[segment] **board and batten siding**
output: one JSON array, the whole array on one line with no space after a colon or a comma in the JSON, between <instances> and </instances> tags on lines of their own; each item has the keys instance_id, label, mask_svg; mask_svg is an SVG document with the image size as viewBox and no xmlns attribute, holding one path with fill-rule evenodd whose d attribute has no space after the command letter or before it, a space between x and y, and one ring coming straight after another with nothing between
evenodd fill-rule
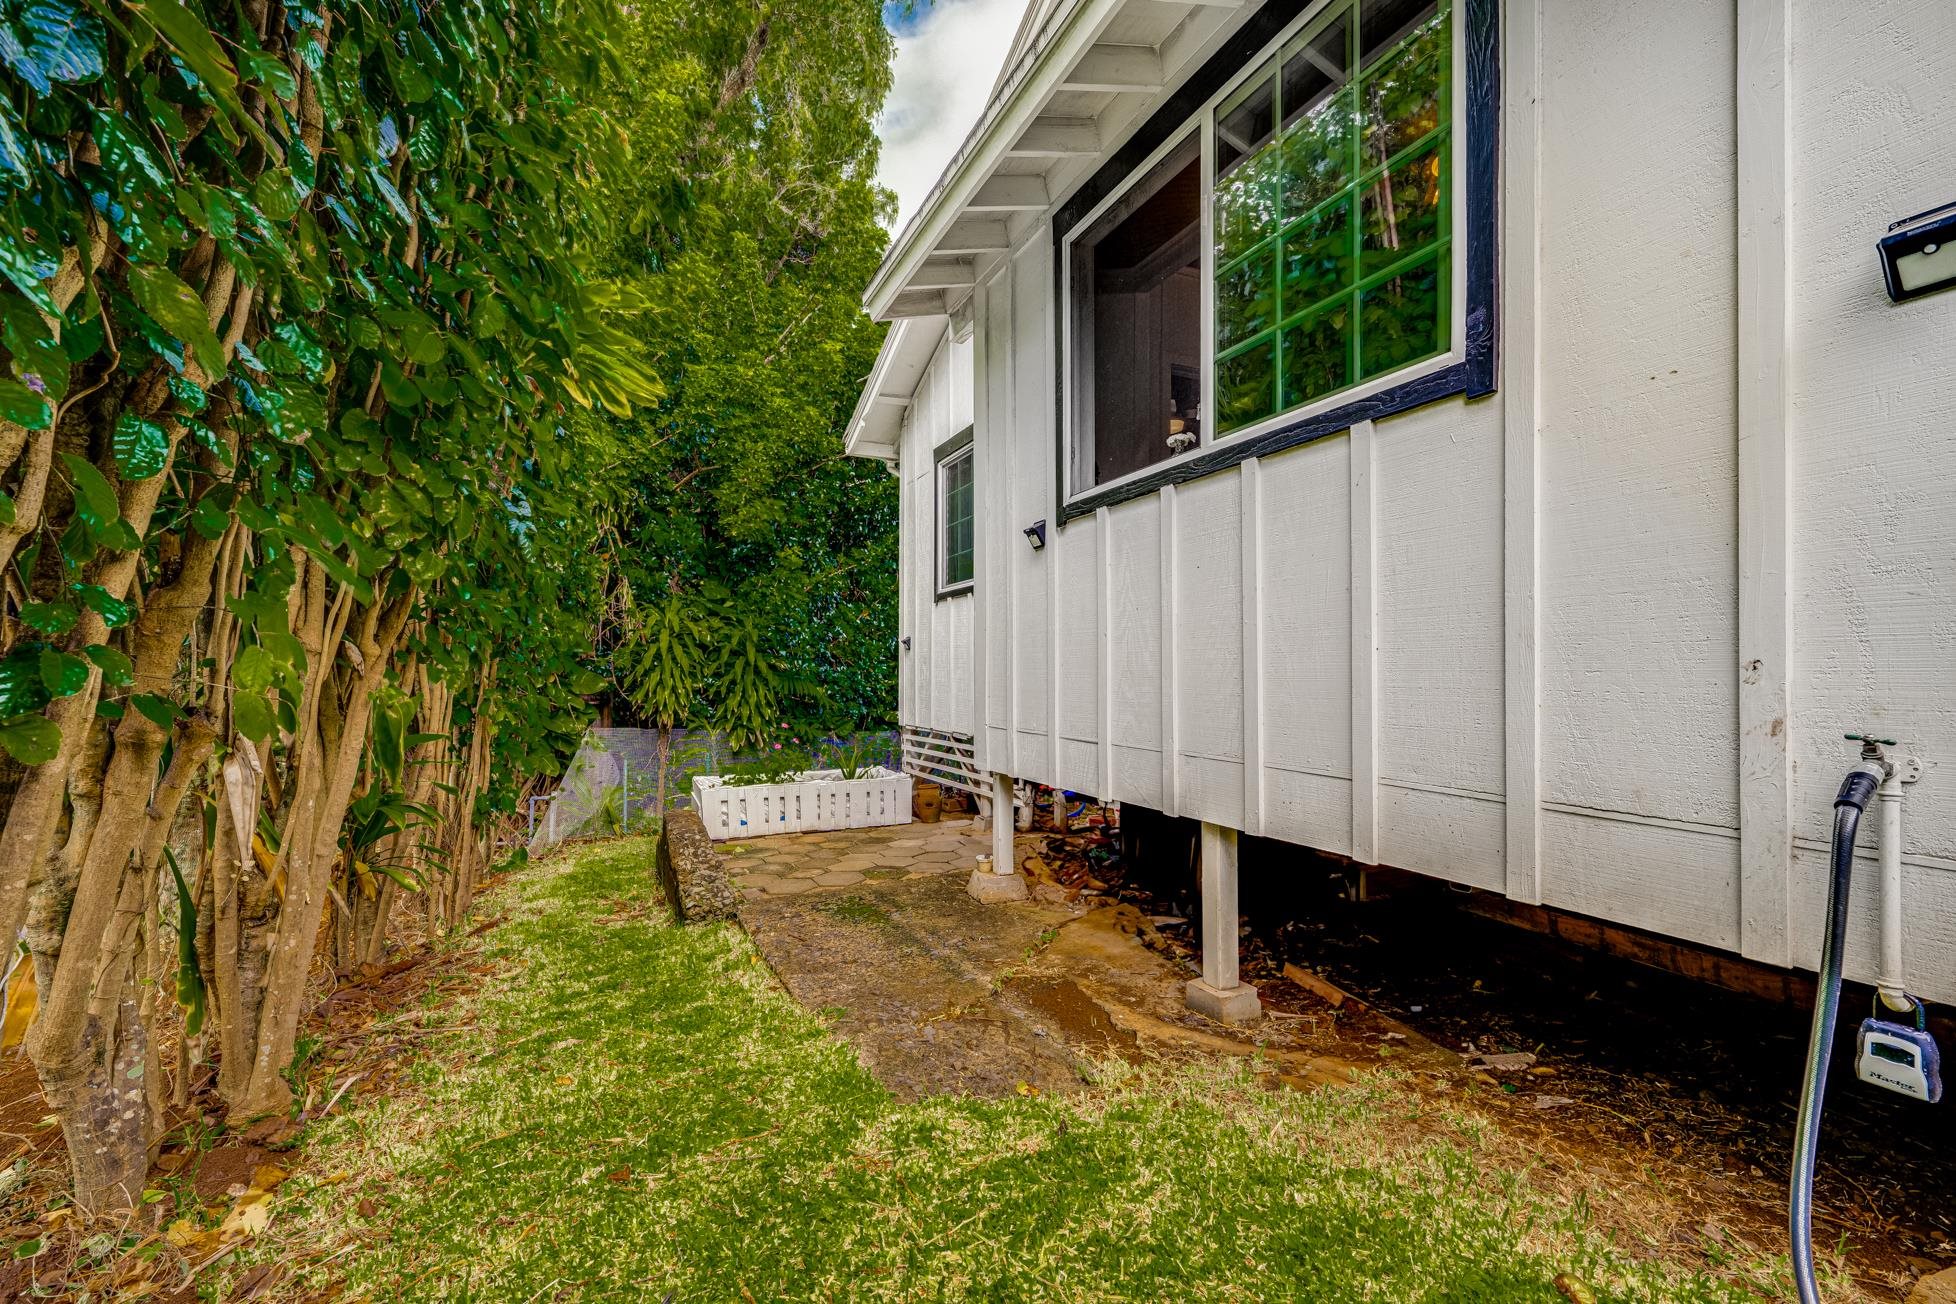
<instances>
[{"instance_id":1,"label":"board and batten siding","mask_svg":"<svg viewBox=\"0 0 1956 1304\"><path fill-rule=\"evenodd\" d=\"M1865 726L1907 740L1929 769L1907 800L1905 947L1911 982L1932 1000L1956 1001L1956 297L1888 303L1872 251L1888 220L1956 196L1940 125L1956 119L1956 9L1890 0L1844 9L1825 0L1745 0L1699 7L1644 0L1511 0L1503 11L1502 382L1491 398L1444 401L1107 507L1057 528L1053 239L1040 224L983 268L972 300L980 515L976 601L931 603L930 447L961 428L955 387L934 362L904 432L905 628L918 639L903 670L904 720L976 731L984 767L1552 905L1780 964L1815 964L1832 791L1854 754L1839 735ZM1856 892L1848 973L1870 979L1876 958L1874 882ZM1046 520L1043 552L1021 532Z\"/></svg>"},{"instance_id":2,"label":"board and batten siding","mask_svg":"<svg viewBox=\"0 0 1956 1304\"><path fill-rule=\"evenodd\" d=\"M973 424L973 344L970 331L955 324L946 329L904 412L897 468L901 486L900 502L899 635L911 639L908 651L899 646L899 724L971 736L975 726L973 598L969 592L936 598L937 556L936 449Z\"/></svg>"}]
</instances>

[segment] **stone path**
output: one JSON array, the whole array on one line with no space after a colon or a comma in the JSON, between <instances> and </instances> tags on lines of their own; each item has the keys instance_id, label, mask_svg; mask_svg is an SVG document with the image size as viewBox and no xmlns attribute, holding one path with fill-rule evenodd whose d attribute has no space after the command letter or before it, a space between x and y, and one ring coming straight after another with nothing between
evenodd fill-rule
<instances>
[{"instance_id":1,"label":"stone path","mask_svg":"<svg viewBox=\"0 0 1956 1304\"><path fill-rule=\"evenodd\" d=\"M1223 1029L1186 1008L1182 984L1195 970L1168 953L1147 915L1110 899L979 904L965 890L969 872L990 845L990 832L966 820L828 833L778 836L717 845L740 892L740 920L788 991L808 1009L820 1012L890 1090L904 1100L942 1092L984 1095L1073 1090L1104 1057L1170 1054L1260 1054L1282 1081L1343 1080L1351 1064L1322 1056L1316 1017L1269 1018L1250 1029ZM1020 834L1014 855L1022 866L1046 841L1041 835Z\"/></svg>"},{"instance_id":2,"label":"stone path","mask_svg":"<svg viewBox=\"0 0 1956 1304\"><path fill-rule=\"evenodd\" d=\"M990 850L990 833L968 819L808 834L793 834L729 842L716 845L731 878L750 896L789 896L814 891L848 888L867 882L922 879L947 874L968 875L980 853Z\"/></svg>"}]
</instances>

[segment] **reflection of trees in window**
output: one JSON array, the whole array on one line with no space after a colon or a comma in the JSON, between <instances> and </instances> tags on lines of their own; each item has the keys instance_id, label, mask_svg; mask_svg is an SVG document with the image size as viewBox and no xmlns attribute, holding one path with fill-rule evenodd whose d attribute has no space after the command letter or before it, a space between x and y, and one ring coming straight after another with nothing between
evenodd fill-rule
<instances>
[{"instance_id":1,"label":"reflection of trees in window","mask_svg":"<svg viewBox=\"0 0 1956 1304\"><path fill-rule=\"evenodd\" d=\"M1213 196L1217 433L1226 433L1439 353L1449 347L1451 4L1429 0L1349 0L1319 16L1216 113Z\"/></svg>"}]
</instances>

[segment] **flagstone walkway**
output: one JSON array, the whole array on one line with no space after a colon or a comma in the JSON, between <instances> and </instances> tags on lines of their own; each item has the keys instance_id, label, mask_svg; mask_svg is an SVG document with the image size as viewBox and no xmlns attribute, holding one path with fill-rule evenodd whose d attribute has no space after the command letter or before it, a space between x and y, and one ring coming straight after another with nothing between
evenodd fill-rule
<instances>
[{"instance_id":1,"label":"flagstone walkway","mask_svg":"<svg viewBox=\"0 0 1956 1304\"><path fill-rule=\"evenodd\" d=\"M734 881L747 893L784 897L817 890L847 888L866 882L925 878L952 873L966 874L975 866L977 855L990 849L990 833L968 818L874 828L771 836L716 845Z\"/></svg>"}]
</instances>

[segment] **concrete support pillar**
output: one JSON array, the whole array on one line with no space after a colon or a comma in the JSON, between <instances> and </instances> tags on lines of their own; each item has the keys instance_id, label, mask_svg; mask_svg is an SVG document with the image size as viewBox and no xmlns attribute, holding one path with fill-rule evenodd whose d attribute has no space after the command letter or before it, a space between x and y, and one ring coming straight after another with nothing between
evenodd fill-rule
<instances>
[{"instance_id":1,"label":"concrete support pillar","mask_svg":"<svg viewBox=\"0 0 1956 1304\"><path fill-rule=\"evenodd\" d=\"M989 870L981 863L971 874L967 889L974 898L984 902L1025 900L1030 894L1024 877L1018 874L1014 846L1015 822L1013 818L1013 781L1007 774L994 774L991 810L992 853Z\"/></svg>"},{"instance_id":2,"label":"concrete support pillar","mask_svg":"<svg viewBox=\"0 0 1956 1304\"><path fill-rule=\"evenodd\" d=\"M1014 854L1014 836L1015 824L1013 798L1013 780L1008 774L993 774L992 818L991 822L993 869L997 874L1011 874L1017 872Z\"/></svg>"},{"instance_id":3,"label":"concrete support pillar","mask_svg":"<svg viewBox=\"0 0 1956 1304\"><path fill-rule=\"evenodd\" d=\"M1201 958L1202 976L1187 983L1186 1000L1192 1009L1225 1023L1240 1024L1254 1021L1262 1013L1257 989L1240 981L1238 942L1238 847L1236 830L1205 822L1201 829L1200 869L1202 914Z\"/></svg>"}]
</instances>

